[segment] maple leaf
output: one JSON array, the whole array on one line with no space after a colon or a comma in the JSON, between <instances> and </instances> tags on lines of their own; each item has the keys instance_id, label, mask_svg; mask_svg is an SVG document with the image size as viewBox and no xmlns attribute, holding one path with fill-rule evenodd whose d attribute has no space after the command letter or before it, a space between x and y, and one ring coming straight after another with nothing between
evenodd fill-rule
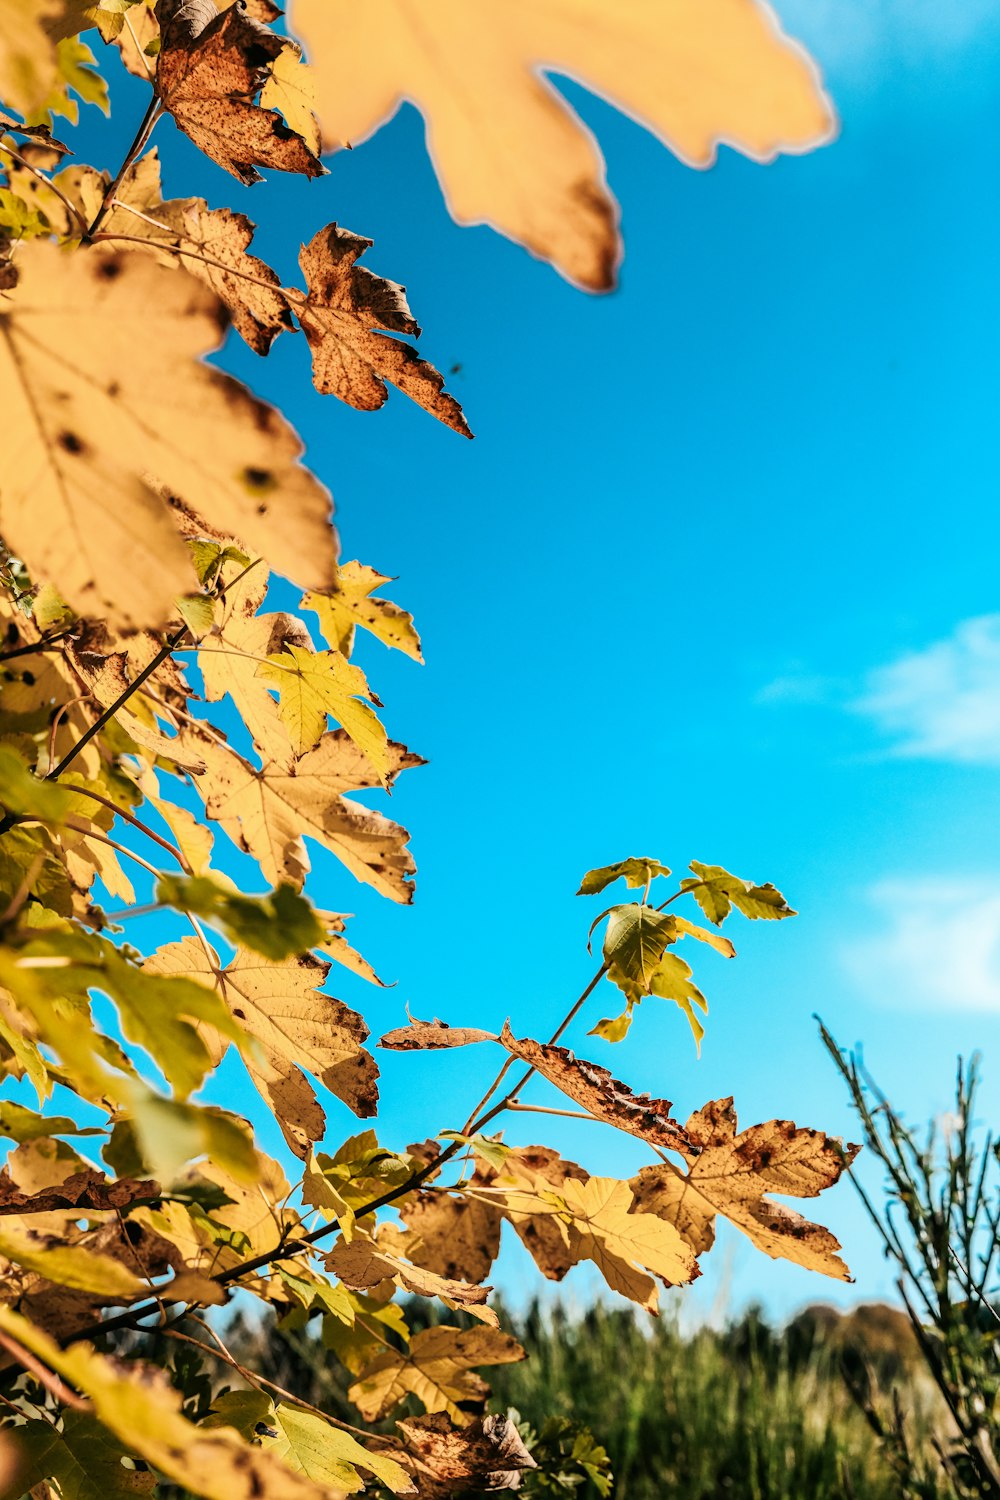
<instances>
[{"instance_id":1,"label":"maple leaf","mask_svg":"<svg viewBox=\"0 0 1000 1500\"><path fill-rule=\"evenodd\" d=\"M524 1358L526 1353L513 1337L491 1328L481 1327L460 1331L444 1324L418 1332L406 1353L390 1350L376 1357L349 1391L349 1396L367 1420L377 1420L391 1410L409 1394L415 1395L429 1413L446 1411L458 1425L467 1425L473 1418L457 1404L483 1400L489 1391L484 1381L472 1372L475 1366L516 1362Z\"/></svg>"},{"instance_id":2,"label":"maple leaf","mask_svg":"<svg viewBox=\"0 0 1000 1500\"><path fill-rule=\"evenodd\" d=\"M387 399L386 380L392 383L423 408L462 435L472 436L458 403L443 390L443 378L410 344L384 334L390 332L419 336L420 330L407 305L404 288L355 263L374 242L332 223L319 231L301 251L298 259L309 289L307 300L295 310L312 351L314 385L323 394L333 394L359 410L378 410Z\"/></svg>"},{"instance_id":3,"label":"maple leaf","mask_svg":"<svg viewBox=\"0 0 1000 1500\"><path fill-rule=\"evenodd\" d=\"M281 417L235 381L197 361L219 344L221 307L214 295L183 271L169 271L141 252L96 250L65 256L53 245L34 242L21 246L18 295L0 311L0 395L8 424L0 518L6 541L39 577L53 581L73 608L125 626L162 624L175 615L174 597L191 589L192 567L169 496L193 502L209 523L265 552L275 568L311 587L332 584L334 545L327 492L297 462L301 446ZM271 500L280 491L280 512Z\"/></svg>"},{"instance_id":4,"label":"maple leaf","mask_svg":"<svg viewBox=\"0 0 1000 1500\"><path fill-rule=\"evenodd\" d=\"M464 1046L485 1041L499 1041L499 1037L494 1033L472 1027L453 1027L437 1019L426 1023L410 1016L408 1025L386 1033L380 1038L379 1046L392 1050L404 1051L413 1050L436 1050Z\"/></svg>"},{"instance_id":5,"label":"maple leaf","mask_svg":"<svg viewBox=\"0 0 1000 1500\"><path fill-rule=\"evenodd\" d=\"M670 876L670 869L655 859L631 857L611 865L594 869L584 874L577 895L590 895L599 893L619 878L625 878L627 888L640 888L653 878Z\"/></svg>"},{"instance_id":6,"label":"maple leaf","mask_svg":"<svg viewBox=\"0 0 1000 1500\"><path fill-rule=\"evenodd\" d=\"M554 1192L570 1216L570 1249L576 1260L591 1259L612 1288L651 1311L657 1311L658 1291L648 1271L674 1286L692 1281L699 1274L693 1251L673 1225L667 1225L653 1214L634 1212L631 1185L614 1179L591 1177L582 1182L569 1178ZM666 1226L675 1231L667 1236L661 1232Z\"/></svg>"},{"instance_id":7,"label":"maple leaf","mask_svg":"<svg viewBox=\"0 0 1000 1500\"><path fill-rule=\"evenodd\" d=\"M145 966L155 973L191 976L219 991L234 1019L260 1044L261 1052L256 1058L248 1050L243 1057L254 1084L271 1107L292 1151L305 1158L311 1142L322 1138L326 1119L303 1069L307 1069L361 1117L376 1113L378 1068L361 1045L369 1033L361 1017L339 1001L319 991L331 966L307 955L276 962L239 947L230 963L223 967L213 953L213 964L197 939L187 938L160 950Z\"/></svg>"},{"instance_id":8,"label":"maple leaf","mask_svg":"<svg viewBox=\"0 0 1000 1500\"><path fill-rule=\"evenodd\" d=\"M537 1267L548 1280L560 1281L577 1261L575 1247L564 1228L547 1207L540 1213L534 1205L522 1205L520 1210L507 1203L502 1210L532 1257ZM558 1188L568 1179L585 1182L589 1174L576 1163L563 1158L552 1148L535 1145L516 1149L508 1153L500 1176L528 1181L538 1193L547 1187Z\"/></svg>"},{"instance_id":9,"label":"maple leaf","mask_svg":"<svg viewBox=\"0 0 1000 1500\"><path fill-rule=\"evenodd\" d=\"M220 12L211 0L158 0L156 11L162 38L155 69L158 96L177 124L208 157L247 185L263 180L256 165L316 177L325 170L303 138L286 124L276 110L264 108L255 102L271 73L272 65L286 46L286 41L246 14L242 6L234 5Z\"/></svg>"},{"instance_id":10,"label":"maple leaf","mask_svg":"<svg viewBox=\"0 0 1000 1500\"><path fill-rule=\"evenodd\" d=\"M421 643L413 624L413 616L389 600L370 597L392 578L356 561L339 564L335 588L328 596L309 591L302 599L300 607L317 613L322 633L331 647L349 657L353 649L355 630L358 626L368 631L388 647L401 650L415 661L422 662Z\"/></svg>"},{"instance_id":11,"label":"maple leaf","mask_svg":"<svg viewBox=\"0 0 1000 1500\"><path fill-rule=\"evenodd\" d=\"M607 1069L583 1059L578 1059L566 1048L529 1039L516 1039L506 1023L499 1039L509 1052L525 1061L569 1097L579 1103L596 1118L659 1146L681 1151L687 1143L685 1132L669 1113L672 1106L668 1100L651 1098L648 1094L636 1094L625 1084L614 1078Z\"/></svg>"},{"instance_id":12,"label":"maple leaf","mask_svg":"<svg viewBox=\"0 0 1000 1500\"><path fill-rule=\"evenodd\" d=\"M206 768L197 778L209 818L219 821L236 844L257 858L266 879L275 883L284 880L301 887L309 867L302 836L313 838L332 851L357 878L399 902L410 902L413 890L408 880L416 868L407 848L407 832L388 818L341 795L342 788L358 789L375 784L371 766L341 731L330 732L291 769L267 764L258 772L228 747L198 736ZM395 764L386 781L399 770L420 762L402 747L389 743Z\"/></svg>"},{"instance_id":13,"label":"maple leaf","mask_svg":"<svg viewBox=\"0 0 1000 1500\"><path fill-rule=\"evenodd\" d=\"M833 115L810 61L779 29L768 8L751 0L622 0L610 7L602 0L484 0L472 8L463 0L436 0L433 8L412 0L294 0L291 23L314 63L325 146L357 144L392 116L405 99L426 116L428 142L451 213L460 224L488 223L554 265L571 280L593 291L611 287L620 253L616 206L606 187L602 159L591 134L540 71L543 67L572 77L649 129L686 162L707 167L722 141L763 162L783 151L802 152L831 138ZM369 42L375 27L381 40L377 50Z\"/></svg>"},{"instance_id":14,"label":"maple leaf","mask_svg":"<svg viewBox=\"0 0 1000 1500\"><path fill-rule=\"evenodd\" d=\"M274 60L260 97L260 104L267 108L278 108L289 127L303 139L311 152L318 157L321 147L319 124L315 114L316 96L314 71L303 60L301 48L292 40L286 39L282 49Z\"/></svg>"},{"instance_id":15,"label":"maple leaf","mask_svg":"<svg viewBox=\"0 0 1000 1500\"><path fill-rule=\"evenodd\" d=\"M721 924L734 906L749 919L776 920L796 915L780 892L770 883L758 886L730 874L721 867L692 861L689 867L694 873L695 878L682 880L682 889L690 892L710 921L717 925Z\"/></svg>"},{"instance_id":16,"label":"maple leaf","mask_svg":"<svg viewBox=\"0 0 1000 1500\"><path fill-rule=\"evenodd\" d=\"M702 992L693 984L691 967L675 953L663 952L651 972L646 968L641 981L614 962L609 967L608 976L627 997L627 1010L613 1021L601 1020L591 1034L598 1034L612 1041L619 1041L626 1033L631 1020L633 1007L648 995L671 1000L682 1009L691 1028L699 1053L704 1027L695 1013L696 1008L707 1014L708 1004ZM675 931L679 931L679 919L674 918Z\"/></svg>"},{"instance_id":17,"label":"maple leaf","mask_svg":"<svg viewBox=\"0 0 1000 1500\"><path fill-rule=\"evenodd\" d=\"M798 1197L812 1197L837 1181L860 1147L842 1144L816 1130L800 1128L788 1121L774 1120L739 1132L731 1097L710 1103L692 1115L684 1128L697 1154L685 1174L667 1163L643 1169L631 1182L638 1209L672 1222L698 1254L712 1247L717 1213L725 1216L766 1254L847 1281L850 1273L835 1252L841 1247L831 1233L783 1205L774 1203L764 1196L768 1191Z\"/></svg>"},{"instance_id":18,"label":"maple leaf","mask_svg":"<svg viewBox=\"0 0 1000 1500\"><path fill-rule=\"evenodd\" d=\"M82 1246L70 1244L19 1222L10 1224L0 1224L0 1256L55 1283L68 1288L106 1297L109 1302L127 1302L142 1294L147 1284L113 1258L92 1251Z\"/></svg>"},{"instance_id":19,"label":"maple leaf","mask_svg":"<svg viewBox=\"0 0 1000 1500\"><path fill-rule=\"evenodd\" d=\"M328 715L333 715L382 778L391 768L392 758L384 728L368 704L378 701L370 691L364 673L345 658L339 651L319 652L286 641L283 648L257 667L257 676L277 690L282 718L294 749L299 756L316 746L326 730Z\"/></svg>"}]
</instances>

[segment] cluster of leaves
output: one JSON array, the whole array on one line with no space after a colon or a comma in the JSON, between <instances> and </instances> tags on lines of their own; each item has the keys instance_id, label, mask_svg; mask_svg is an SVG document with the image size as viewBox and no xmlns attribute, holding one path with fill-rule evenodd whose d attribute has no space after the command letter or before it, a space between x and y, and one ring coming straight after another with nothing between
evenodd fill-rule
<instances>
[{"instance_id":1,"label":"cluster of leaves","mask_svg":"<svg viewBox=\"0 0 1000 1500\"><path fill-rule=\"evenodd\" d=\"M378 1074L363 1018L323 989L334 964L381 983L345 936L345 919L306 896L309 839L390 900L410 902L414 869L405 829L350 794L388 788L421 758L387 736L379 700L352 654L358 628L420 661L412 618L378 592L389 579L360 562L339 563L329 500L284 416L206 362L230 324L261 355L286 331L305 334L317 388L365 411L382 406L391 383L459 433L469 434L462 411L409 340L419 333L401 288L357 264L370 242L330 222L300 252L305 289L288 286L250 251L250 221L196 198L164 200L150 133L164 114L224 171L249 184L265 169L321 174L311 75L269 0L0 0L0 405L4 424L0 574L0 1070L10 1087L0 1124L12 1147L0 1176L5 1491L124 1494L168 1479L212 1500L258 1495L319 1500L368 1486L433 1497L476 1484L509 1488L532 1462L509 1420L481 1417L487 1386L476 1370L524 1356L488 1304L488 1276L507 1220L550 1279L589 1259L618 1292L655 1311L659 1287L692 1281L721 1212L767 1253L846 1277L833 1237L765 1195L813 1196L837 1178L851 1153L819 1133L776 1120L738 1132L732 1100L712 1101L679 1125L668 1101L641 1095L557 1043L604 973L625 993L626 1014L595 1029L615 1041L647 994L677 1001L700 1039L705 1000L671 947L687 936L731 955L728 939L662 908L687 895L716 926L735 908L751 919L791 914L778 892L699 864L659 909L646 899L660 863L634 859L585 877L594 892L623 875L643 900L610 909L601 970L548 1042L414 1021L382 1042L406 1050L491 1042L506 1055L497 1078L462 1127L396 1151L367 1129L328 1153L319 1085L361 1119L377 1113ZM501 107L553 152L573 215L526 159L527 188L482 211L586 285L606 285L617 254L614 220L592 144L532 68L559 57L642 114L686 155L704 161L722 136L759 156L816 142L829 128L828 110L809 66L756 5L683 4L667 23L652 6L624 15L610 49L588 0L574 23L521 5L483 6L473 48L491 88L516 60L514 98ZM479 134L452 155L453 86L425 76L428 55L442 70L471 23L463 6L443 4L417 45L414 0L384 5L399 53L372 54L367 8L299 0L293 19L314 52L328 143L367 130L404 93L416 92L433 120L457 214L472 217L467 184L511 194L501 167L478 173ZM425 1410L378 1437L294 1400L239 1364L202 1316L237 1288L295 1324L319 1318L326 1346L352 1375L351 1400L372 1425L410 1399ZM643 1140L656 1160L628 1181L593 1177L546 1146L513 1149L483 1130L538 1077L571 1099L582 1114ZM92 26L150 86L149 107L117 172L72 163L53 126L108 94L81 33ZM246 1120L194 1098L231 1048L278 1122L299 1180L258 1149ZM185 935L146 954L122 940L120 921L151 909L170 913ZM399 1289L469 1313L475 1322L408 1330ZM659 57L672 77L701 64L702 87L661 111ZM219 835L252 860L262 892L236 889ZM151 1325L174 1359L117 1358ZM304 590L297 613L270 608L271 571ZM712 28L725 12L731 45L716 50ZM497 1099L516 1061L527 1071Z\"/></svg>"}]
</instances>

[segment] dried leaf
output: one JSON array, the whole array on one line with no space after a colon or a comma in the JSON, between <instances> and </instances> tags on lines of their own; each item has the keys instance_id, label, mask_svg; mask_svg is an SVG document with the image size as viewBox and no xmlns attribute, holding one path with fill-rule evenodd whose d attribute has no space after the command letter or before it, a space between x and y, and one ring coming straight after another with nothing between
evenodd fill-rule
<instances>
[{"instance_id":1,"label":"dried leaf","mask_svg":"<svg viewBox=\"0 0 1000 1500\"><path fill-rule=\"evenodd\" d=\"M378 1045L391 1050L432 1050L459 1047L485 1041L499 1041L499 1037L494 1033L469 1027L453 1027L438 1019L426 1023L410 1016L408 1025L391 1031L382 1036Z\"/></svg>"},{"instance_id":2,"label":"dried leaf","mask_svg":"<svg viewBox=\"0 0 1000 1500\"><path fill-rule=\"evenodd\" d=\"M219 13L211 0L158 0L156 12L161 32L161 46L157 57L156 84L159 97L178 125L208 157L247 185L262 180L256 166L317 176L325 171L312 149L276 112L255 103L287 41L244 13L243 6L233 5Z\"/></svg>"},{"instance_id":3,"label":"dried leaf","mask_svg":"<svg viewBox=\"0 0 1000 1500\"><path fill-rule=\"evenodd\" d=\"M402 1461L419 1479L421 1500L440 1500L456 1491L492 1491L518 1488L521 1471L538 1468L510 1417L499 1414L486 1416L463 1428L454 1428L443 1413L399 1420L396 1424L406 1440L406 1454Z\"/></svg>"},{"instance_id":4,"label":"dried leaf","mask_svg":"<svg viewBox=\"0 0 1000 1500\"><path fill-rule=\"evenodd\" d=\"M775 1120L738 1132L732 1098L711 1102L689 1117L685 1130L696 1152L686 1174L667 1164L645 1168L631 1181L638 1210L657 1215L674 1225L698 1254L712 1247L716 1214L722 1213L763 1252L843 1280L851 1279L847 1268L835 1253L840 1247L831 1232L763 1196L770 1191L797 1197L812 1197L837 1181L860 1147L842 1144L816 1130L800 1128L787 1121Z\"/></svg>"},{"instance_id":5,"label":"dried leaf","mask_svg":"<svg viewBox=\"0 0 1000 1500\"><path fill-rule=\"evenodd\" d=\"M299 261L309 289L308 299L295 310L312 351L314 385L323 394L331 394L361 410L378 410L387 399L386 380L395 385L419 405L464 436L472 436L458 403L443 390L443 377L406 342L384 335L388 332L418 336L420 331L406 303L404 288L355 264L373 242L332 223L322 230L301 251Z\"/></svg>"},{"instance_id":6,"label":"dried leaf","mask_svg":"<svg viewBox=\"0 0 1000 1500\"><path fill-rule=\"evenodd\" d=\"M80 614L105 615L118 625L161 625L175 615L174 596L191 591L193 574L188 550L176 528L172 496L194 502L210 524L265 552L276 569L311 586L330 587L335 553L326 492L298 463L299 442L274 409L257 401L237 382L197 360L219 345L221 309L213 295L184 272L169 271L143 253L95 249L69 255L38 241L21 246L18 296L0 312L0 396L8 422L1 517L4 537L38 578L51 580Z\"/></svg>"},{"instance_id":7,"label":"dried leaf","mask_svg":"<svg viewBox=\"0 0 1000 1500\"><path fill-rule=\"evenodd\" d=\"M802 152L831 138L833 113L809 58L780 31L769 7L747 0L623 0L611 7L602 0L436 0L431 8L417 0L294 0L291 29L303 40L316 71L320 119L327 148L361 142L394 114L404 99L415 104L426 116L428 142L450 210L459 224L489 223L590 290L612 286L620 253L616 206L605 185L604 165L594 139L540 69L571 77L649 129L686 163L708 167L722 142L764 162L783 151Z\"/></svg>"},{"instance_id":8,"label":"dried leaf","mask_svg":"<svg viewBox=\"0 0 1000 1500\"><path fill-rule=\"evenodd\" d=\"M500 1039L509 1052L528 1063L557 1087L598 1119L654 1144L676 1150L683 1150L689 1145L685 1132L669 1113L672 1106L668 1100L650 1098L648 1094L636 1094L625 1084L615 1079L607 1069L583 1059L578 1059L568 1049L527 1039L518 1040L505 1023Z\"/></svg>"},{"instance_id":9,"label":"dried leaf","mask_svg":"<svg viewBox=\"0 0 1000 1500\"><path fill-rule=\"evenodd\" d=\"M422 1297L442 1299L451 1309L459 1308L496 1327L497 1317L484 1304L493 1288L441 1276L423 1267L409 1263L396 1253L391 1231L383 1230L377 1241L369 1235L355 1231L349 1244L341 1238L324 1260L324 1266L346 1286L357 1291L366 1291L386 1281ZM400 1247L409 1250L409 1236L399 1236Z\"/></svg>"}]
</instances>

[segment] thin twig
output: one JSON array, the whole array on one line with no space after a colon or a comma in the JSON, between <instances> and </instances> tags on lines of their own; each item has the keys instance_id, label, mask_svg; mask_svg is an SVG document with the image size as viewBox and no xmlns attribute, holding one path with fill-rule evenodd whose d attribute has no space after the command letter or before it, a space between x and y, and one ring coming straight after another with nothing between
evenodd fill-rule
<instances>
[{"instance_id":1,"label":"thin twig","mask_svg":"<svg viewBox=\"0 0 1000 1500\"><path fill-rule=\"evenodd\" d=\"M5 1331L0 1330L0 1347L7 1351L15 1361L36 1378L59 1402L76 1410L87 1411L91 1409L90 1404L70 1389L56 1373L50 1370L29 1350Z\"/></svg>"},{"instance_id":2,"label":"thin twig","mask_svg":"<svg viewBox=\"0 0 1000 1500\"><path fill-rule=\"evenodd\" d=\"M143 833L175 858L186 874L193 875L190 864L180 850L148 826L128 810L123 809L109 799L89 788L74 786L72 790L74 794L79 794L88 797L104 806Z\"/></svg>"},{"instance_id":3,"label":"thin twig","mask_svg":"<svg viewBox=\"0 0 1000 1500\"><path fill-rule=\"evenodd\" d=\"M150 100L135 136L114 178L104 193L101 204L93 220L86 229L85 238L91 241L102 222L123 180L145 146L153 129L163 110L163 106L160 99L154 95Z\"/></svg>"},{"instance_id":4,"label":"thin twig","mask_svg":"<svg viewBox=\"0 0 1000 1500\"><path fill-rule=\"evenodd\" d=\"M10 650L0 651L0 662L5 662L30 655L43 654L56 649L59 642L64 640L73 633L69 630L64 630L53 636L43 638L36 643L21 646Z\"/></svg>"}]
</instances>

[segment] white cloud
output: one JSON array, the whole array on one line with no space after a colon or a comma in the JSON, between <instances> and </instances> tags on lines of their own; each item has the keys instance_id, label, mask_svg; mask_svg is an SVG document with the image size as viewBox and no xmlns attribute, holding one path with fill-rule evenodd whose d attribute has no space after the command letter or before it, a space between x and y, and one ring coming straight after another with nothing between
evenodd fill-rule
<instances>
[{"instance_id":1,"label":"white cloud","mask_svg":"<svg viewBox=\"0 0 1000 1500\"><path fill-rule=\"evenodd\" d=\"M1000 878L921 878L885 881L871 888L868 896L881 921L882 930L869 938L855 941L841 951L841 962L859 988L878 1004L914 1010L939 1009L987 1012L1000 1016Z\"/></svg>"},{"instance_id":2,"label":"white cloud","mask_svg":"<svg viewBox=\"0 0 1000 1500\"><path fill-rule=\"evenodd\" d=\"M861 695L847 706L854 712L870 718L883 733L896 739L890 753L897 756L994 765L1000 764L1000 613L963 621L949 637L870 672Z\"/></svg>"}]
</instances>

